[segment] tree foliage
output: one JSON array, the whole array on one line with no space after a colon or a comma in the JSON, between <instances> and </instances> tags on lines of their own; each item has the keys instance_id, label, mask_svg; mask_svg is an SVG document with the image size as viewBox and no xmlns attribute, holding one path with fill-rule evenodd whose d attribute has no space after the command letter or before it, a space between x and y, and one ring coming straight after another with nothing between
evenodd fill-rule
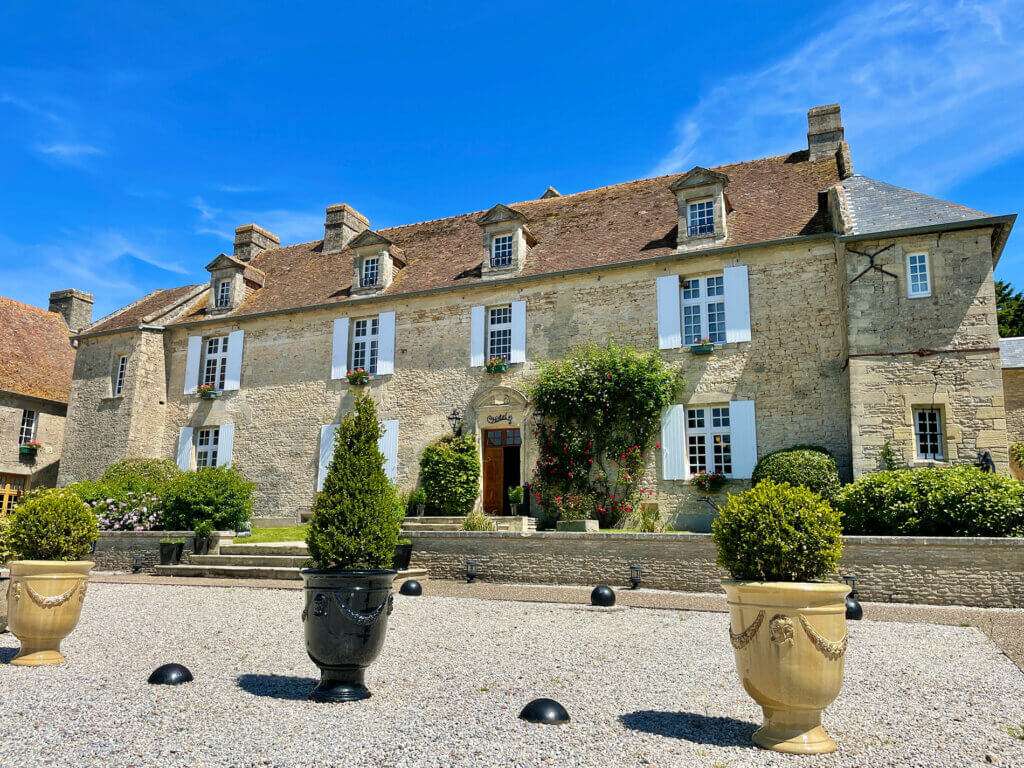
<instances>
[{"instance_id":1,"label":"tree foliage","mask_svg":"<svg viewBox=\"0 0 1024 768\"><path fill-rule=\"evenodd\" d=\"M1000 337L1013 337L1024 336L1024 294L1014 290L1012 285L1004 281L996 281L995 285L997 309L997 317Z\"/></svg>"},{"instance_id":2,"label":"tree foliage","mask_svg":"<svg viewBox=\"0 0 1024 768\"><path fill-rule=\"evenodd\" d=\"M182 473L169 483L164 495L163 526L166 530L192 530L203 521L209 521L215 530L240 530L249 520L252 513L255 485L234 467L206 467L193 472Z\"/></svg>"},{"instance_id":3,"label":"tree foliage","mask_svg":"<svg viewBox=\"0 0 1024 768\"><path fill-rule=\"evenodd\" d=\"M472 511L478 494L480 474L480 462L477 447L473 439L467 436L447 436L426 447L421 455L420 468L420 482L426 499L427 515L466 516Z\"/></svg>"},{"instance_id":4,"label":"tree foliage","mask_svg":"<svg viewBox=\"0 0 1024 768\"><path fill-rule=\"evenodd\" d=\"M751 481L754 486L764 480L805 487L830 501L840 489L841 484L836 463L832 456L823 450L805 447L795 447L766 454L758 461L752 474Z\"/></svg>"},{"instance_id":5,"label":"tree foliage","mask_svg":"<svg viewBox=\"0 0 1024 768\"><path fill-rule=\"evenodd\" d=\"M316 568L350 570L391 568L403 513L397 491L384 472L384 457L377 446L382 431L372 399L363 395L357 398L354 409L342 419L336 431L334 450L322 491L317 494L306 539L312 561Z\"/></svg>"}]
</instances>

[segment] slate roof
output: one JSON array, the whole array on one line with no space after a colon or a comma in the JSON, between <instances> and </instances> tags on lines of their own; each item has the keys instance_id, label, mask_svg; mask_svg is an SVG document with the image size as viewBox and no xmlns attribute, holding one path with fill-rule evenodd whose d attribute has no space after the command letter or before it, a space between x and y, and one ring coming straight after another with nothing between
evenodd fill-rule
<instances>
[{"instance_id":1,"label":"slate roof","mask_svg":"<svg viewBox=\"0 0 1024 768\"><path fill-rule=\"evenodd\" d=\"M1001 338L999 341L1001 361L1003 368L1024 368L1024 337L1012 337L1010 338Z\"/></svg>"},{"instance_id":2,"label":"slate roof","mask_svg":"<svg viewBox=\"0 0 1024 768\"><path fill-rule=\"evenodd\" d=\"M75 358L75 350L71 344L69 330L62 315L0 296L0 391L67 404Z\"/></svg>"},{"instance_id":3,"label":"slate roof","mask_svg":"<svg viewBox=\"0 0 1024 768\"><path fill-rule=\"evenodd\" d=\"M860 175L854 175L842 181L840 186L846 198L851 230L847 234L865 234L990 218L990 214L899 187Z\"/></svg>"}]
</instances>

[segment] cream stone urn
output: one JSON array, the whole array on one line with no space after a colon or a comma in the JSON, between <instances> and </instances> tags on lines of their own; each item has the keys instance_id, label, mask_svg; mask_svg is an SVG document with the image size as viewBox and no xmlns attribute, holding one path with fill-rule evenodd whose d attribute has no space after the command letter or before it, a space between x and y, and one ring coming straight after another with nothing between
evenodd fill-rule
<instances>
[{"instance_id":1,"label":"cream stone urn","mask_svg":"<svg viewBox=\"0 0 1024 768\"><path fill-rule=\"evenodd\" d=\"M10 578L8 589L8 627L21 643L21 649L11 663L15 665L38 666L60 664L66 660L60 651L60 642L68 636L78 623L86 591L87 576L95 564L90 561L51 561L24 560L9 562Z\"/></svg>"},{"instance_id":2,"label":"cream stone urn","mask_svg":"<svg viewBox=\"0 0 1024 768\"><path fill-rule=\"evenodd\" d=\"M847 643L845 599L850 587L840 583L766 582L723 580L731 615L730 638L743 688L763 708L764 724L753 734L753 742L764 748L791 754L821 754L835 751L837 745L821 724L821 712L836 698L841 688Z\"/></svg>"}]
</instances>

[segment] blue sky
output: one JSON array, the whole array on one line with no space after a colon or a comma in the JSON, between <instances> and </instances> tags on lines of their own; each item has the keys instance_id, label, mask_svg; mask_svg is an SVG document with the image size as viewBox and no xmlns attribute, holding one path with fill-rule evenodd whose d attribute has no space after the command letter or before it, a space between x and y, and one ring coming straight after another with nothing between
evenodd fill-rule
<instances>
[{"instance_id":1,"label":"blue sky","mask_svg":"<svg viewBox=\"0 0 1024 768\"><path fill-rule=\"evenodd\" d=\"M230 251L233 228L253 220L292 243L319 238L326 204L348 201L380 228L536 197L550 184L566 193L664 172L791 151L805 145L807 107L839 100L858 172L999 214L1024 210L1024 2L809 4L805 3L521 2L514 5L443 2L363 3L33 3L7 4L0 18L0 293L43 306L50 290L74 286L95 293L98 316L155 289L204 280L203 266L220 251ZM996 275L1024 287L1024 234L1012 235Z\"/></svg>"}]
</instances>

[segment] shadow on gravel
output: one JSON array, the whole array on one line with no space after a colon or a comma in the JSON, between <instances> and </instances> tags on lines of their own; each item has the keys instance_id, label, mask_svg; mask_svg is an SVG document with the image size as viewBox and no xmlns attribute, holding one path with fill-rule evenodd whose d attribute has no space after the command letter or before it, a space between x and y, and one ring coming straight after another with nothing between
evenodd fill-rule
<instances>
[{"instance_id":1,"label":"shadow on gravel","mask_svg":"<svg viewBox=\"0 0 1024 768\"><path fill-rule=\"evenodd\" d=\"M751 737L759 725L727 717L714 717L693 713L644 710L621 715L619 719L629 729L666 737L681 739L697 743L721 746L752 746Z\"/></svg>"},{"instance_id":2,"label":"shadow on gravel","mask_svg":"<svg viewBox=\"0 0 1024 768\"><path fill-rule=\"evenodd\" d=\"M287 700L306 700L313 687L317 684L318 680L312 678L293 676L250 674L238 675L236 682L238 686L245 691L254 695Z\"/></svg>"},{"instance_id":3,"label":"shadow on gravel","mask_svg":"<svg viewBox=\"0 0 1024 768\"><path fill-rule=\"evenodd\" d=\"M19 651L19 648L0 648L0 663L6 664L12 661Z\"/></svg>"}]
</instances>

